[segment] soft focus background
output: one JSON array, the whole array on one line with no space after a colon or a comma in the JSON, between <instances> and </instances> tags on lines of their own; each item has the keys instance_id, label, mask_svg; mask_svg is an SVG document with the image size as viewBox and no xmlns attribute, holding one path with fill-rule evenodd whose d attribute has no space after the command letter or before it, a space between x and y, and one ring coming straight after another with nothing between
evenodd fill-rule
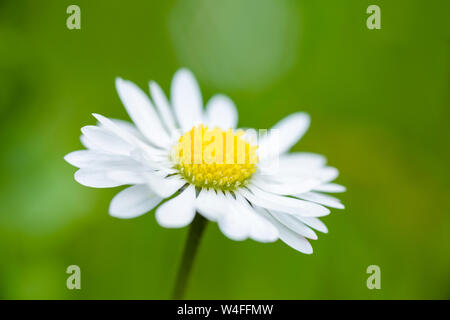
<instances>
[{"instance_id":1,"label":"soft focus background","mask_svg":"<svg viewBox=\"0 0 450 320\"><path fill-rule=\"evenodd\" d=\"M341 197L347 208L323 218L331 231L313 242L314 255L301 254L279 241L270 245L252 241L234 242L222 235L216 224L209 224L195 266L186 298L199 299L446 299L450 298L450 160L449 147L450 91L450 28L448 23L449 1L398 0L394 1L364 0L343 1L245 0L95 1L0 1L0 138L1 142L0 191L0 299L167 299L170 295L188 229L168 230L157 226L153 212L132 220L119 220L108 216L109 201L120 189L90 189L73 181L74 168L63 161L64 154L80 148L80 127L95 123L92 111L116 118L129 119L114 89L116 75L132 80L147 90L148 80L157 80L168 93L171 77L181 65L195 72L206 100L218 91L229 95L239 107L239 125L266 128L290 113L301 110L311 113L312 125L305 138L293 149L322 153L341 173L337 181L349 189ZM66 290L66 266L73 264L81 266L82 290ZM66 29L66 7L72 3L81 6L81 30ZM381 290L366 289L366 268L373 264L381 266ZM368 30L366 9L371 3L380 5L382 30Z\"/></svg>"}]
</instances>

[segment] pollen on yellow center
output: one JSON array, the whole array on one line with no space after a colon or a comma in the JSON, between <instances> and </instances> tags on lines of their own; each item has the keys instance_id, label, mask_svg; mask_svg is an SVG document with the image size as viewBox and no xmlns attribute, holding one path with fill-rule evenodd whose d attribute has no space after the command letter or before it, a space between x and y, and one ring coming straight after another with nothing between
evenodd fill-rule
<instances>
[{"instance_id":1,"label":"pollen on yellow center","mask_svg":"<svg viewBox=\"0 0 450 320\"><path fill-rule=\"evenodd\" d=\"M231 128L225 131L218 128L211 129L206 126L200 125L194 127L180 138L177 145L174 148L173 157L176 164L175 167L184 178L190 183L198 187L214 188L220 190L234 190L247 184L249 179L256 170L257 159L257 145L251 145L242 138L243 133L242 129L234 132Z\"/></svg>"}]
</instances>

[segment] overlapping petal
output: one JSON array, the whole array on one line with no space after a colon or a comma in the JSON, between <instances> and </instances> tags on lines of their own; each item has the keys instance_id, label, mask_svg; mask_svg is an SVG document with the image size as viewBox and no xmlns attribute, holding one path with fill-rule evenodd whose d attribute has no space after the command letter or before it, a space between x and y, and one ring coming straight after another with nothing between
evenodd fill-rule
<instances>
[{"instance_id":1,"label":"overlapping petal","mask_svg":"<svg viewBox=\"0 0 450 320\"><path fill-rule=\"evenodd\" d=\"M183 191L178 195L171 199L166 202L159 207L156 212L156 218L159 224L164 227L171 228L180 228L185 226L191 223L194 218L195 214L195 186L189 186Z\"/></svg>"},{"instance_id":2,"label":"overlapping petal","mask_svg":"<svg viewBox=\"0 0 450 320\"><path fill-rule=\"evenodd\" d=\"M125 189L118 193L112 200L110 204L109 211L111 216L125 219L137 217L151 210L163 200L159 197L150 190L147 185L143 184L138 184Z\"/></svg>"}]
</instances>

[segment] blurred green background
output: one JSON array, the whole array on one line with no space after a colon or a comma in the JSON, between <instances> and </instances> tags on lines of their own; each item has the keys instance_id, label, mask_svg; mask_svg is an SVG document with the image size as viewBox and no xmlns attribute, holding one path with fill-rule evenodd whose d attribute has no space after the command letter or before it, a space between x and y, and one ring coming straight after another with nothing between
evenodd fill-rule
<instances>
[{"instance_id":1,"label":"blurred green background","mask_svg":"<svg viewBox=\"0 0 450 320\"><path fill-rule=\"evenodd\" d=\"M394 1L365 0L319 1L269 0L105 1L25 1L0 0L0 136L1 141L0 240L0 299L169 299L188 228L171 230L158 227L153 212L132 220L120 220L108 216L109 201L120 189L92 189L77 184L72 177L76 169L63 161L64 154L82 148L79 139L81 126L95 123L92 112L123 119L129 119L114 89L116 75L132 80L147 90L147 81L156 79L168 93L171 77L180 66L188 67L197 75L206 101L215 92L227 93L236 103L240 114L239 125L266 128L293 111L308 111L313 122L306 136L294 149L326 154L330 164L340 169L338 181L349 189L340 196L347 208L323 219L331 231L313 242L314 255L301 254L279 241L270 245L252 241L234 242L222 235L215 223L208 226L195 266L186 298L196 299L450 299L450 223L449 184L450 54L449 1L398 0ZM72 264L81 266L82 290L66 290L66 267ZM381 6L381 30L366 29L366 9L371 3ZM81 7L81 30L66 29L66 8L72 3ZM381 268L381 290L366 289L366 268L373 263Z\"/></svg>"}]
</instances>

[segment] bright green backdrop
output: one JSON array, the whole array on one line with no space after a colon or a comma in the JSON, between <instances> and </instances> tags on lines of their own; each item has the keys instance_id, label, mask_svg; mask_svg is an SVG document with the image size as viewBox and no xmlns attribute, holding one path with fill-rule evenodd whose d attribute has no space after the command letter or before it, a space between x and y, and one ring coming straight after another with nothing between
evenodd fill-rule
<instances>
[{"instance_id":1,"label":"bright green backdrop","mask_svg":"<svg viewBox=\"0 0 450 320\"><path fill-rule=\"evenodd\" d=\"M157 225L153 212L132 220L119 220L108 216L109 201L120 189L90 189L73 181L74 168L63 161L65 153L81 148L79 138L81 126L95 123L92 112L128 119L114 89L114 77L121 76L134 81L145 89L150 79L158 81L167 93L172 75L181 66L189 67L198 77L205 99L217 92L228 94L239 108L241 126L267 128L286 115L301 110L311 113L312 125L306 136L294 149L323 153L341 172L337 181L349 189L341 197L347 208L343 211L335 210L324 220L331 231L313 242L314 255L302 255L283 243L263 244L252 241L234 242L222 235L215 223L209 225L197 259L187 298L335 299L450 298L449 118L450 30L448 23L449 1L390 0L292 1L288 0L96 1L2 1L0 5L0 129L1 150L0 221L0 298L119 299L165 299L169 297L187 230L164 229ZM66 266L78 264L82 271L82 290L70 291L65 288ZM66 9L71 3L81 6L82 30L67 30ZM381 30L367 30L366 9L370 3L381 6ZM381 290L368 290L366 268L373 264L381 266Z\"/></svg>"}]
</instances>

